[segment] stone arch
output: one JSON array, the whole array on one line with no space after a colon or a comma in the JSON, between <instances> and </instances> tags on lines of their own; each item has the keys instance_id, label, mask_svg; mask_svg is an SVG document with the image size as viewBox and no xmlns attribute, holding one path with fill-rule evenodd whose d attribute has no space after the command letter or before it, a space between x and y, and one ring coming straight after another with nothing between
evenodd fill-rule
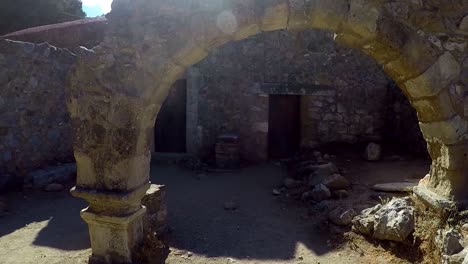
<instances>
[{"instance_id":1,"label":"stone arch","mask_svg":"<svg viewBox=\"0 0 468 264\"><path fill-rule=\"evenodd\" d=\"M117 215L137 212L142 193L148 186L150 136L157 113L172 84L190 66L203 59L213 49L231 41L240 40L264 31L280 30L326 29L335 32L336 40L344 45L361 50L376 60L390 77L394 79L417 111L421 129L427 141L433 162L431 171L422 182L422 186L450 199L462 199L466 197L464 186L466 182L466 143L468 124L463 112L463 96L457 90L461 84L461 70L460 61L467 56L439 48L429 34L423 33L426 29L408 19L409 13L421 7L408 3L397 5L391 1L379 0L314 0L310 1L298 0L202 0L114 0L113 10L108 16L111 29L102 44L91 51L82 49L78 52L80 58L70 79L70 97L69 106L75 130L75 154L78 165L78 180L75 194L88 200L91 205L86 218L91 227L98 214L109 211ZM106 199L113 202L103 206L101 197L89 190L107 190Z\"/></svg>"},{"instance_id":2,"label":"stone arch","mask_svg":"<svg viewBox=\"0 0 468 264\"><path fill-rule=\"evenodd\" d=\"M437 49L428 40L413 29L396 20L385 7L385 1L349 1L345 0L333 1L320 0L310 1L275 1L220 1L195 4L188 6L187 2L160 3L161 9L165 10L163 18L185 16L190 26L186 27L183 23L169 32L165 47L152 47L150 42L140 50L144 58L150 58L145 64L151 65L150 70L157 69L153 82L159 85L145 88L144 96L160 104L174 81L190 66L203 59L211 50L228 42L244 39L261 32L283 29L294 30L315 29L325 29L335 32L337 41L347 46L358 49L369 55L382 65L386 73L397 82L418 113L422 131L431 145L431 154L438 157L433 150L438 144L449 145L457 144L465 139L467 130L467 123L451 103L449 85L459 77L460 65L450 52ZM450 183L438 180L429 184L441 194L448 196L453 195L454 186L442 186ZM163 53L167 56L166 62L152 61L153 55Z\"/></svg>"}]
</instances>

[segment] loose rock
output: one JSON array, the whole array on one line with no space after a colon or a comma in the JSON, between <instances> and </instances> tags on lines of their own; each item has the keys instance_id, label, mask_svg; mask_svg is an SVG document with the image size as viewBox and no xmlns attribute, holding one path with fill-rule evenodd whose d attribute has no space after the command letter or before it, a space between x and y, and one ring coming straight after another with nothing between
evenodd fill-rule
<instances>
[{"instance_id":1,"label":"loose rock","mask_svg":"<svg viewBox=\"0 0 468 264\"><path fill-rule=\"evenodd\" d=\"M452 229L448 229L450 230L438 230L435 239L435 243L442 253L443 255L447 255L450 256L459 253L463 250L463 247L461 243L462 239L460 234L456 231Z\"/></svg>"},{"instance_id":2,"label":"loose rock","mask_svg":"<svg viewBox=\"0 0 468 264\"><path fill-rule=\"evenodd\" d=\"M329 218L331 222L337 225L346 226L351 224L354 217L357 215L353 208L347 209L339 207L329 213Z\"/></svg>"},{"instance_id":3,"label":"loose rock","mask_svg":"<svg viewBox=\"0 0 468 264\"><path fill-rule=\"evenodd\" d=\"M330 189L334 190L343 189L349 188L350 184L350 183L346 178L339 174L334 174L325 178L321 183Z\"/></svg>"},{"instance_id":4,"label":"loose rock","mask_svg":"<svg viewBox=\"0 0 468 264\"><path fill-rule=\"evenodd\" d=\"M330 162L325 164L309 166L312 170L311 174L309 176L309 186L314 186L318 184L319 184L325 180L325 178L331 175L336 174L339 172L337 168L333 163Z\"/></svg>"},{"instance_id":5,"label":"loose rock","mask_svg":"<svg viewBox=\"0 0 468 264\"><path fill-rule=\"evenodd\" d=\"M374 214L376 214L382 207L383 206L379 204L374 207L369 208L362 211L361 214L355 217L352 222L353 224L353 229L358 232L365 235L372 235L374 230L374 224L375 226L374 219Z\"/></svg>"},{"instance_id":6,"label":"loose rock","mask_svg":"<svg viewBox=\"0 0 468 264\"><path fill-rule=\"evenodd\" d=\"M155 230L158 234L159 237L170 230L170 229L167 223L167 215L166 194L166 189L164 185L151 184L145 195L142 199L142 204L147 208L147 212L144 218L144 227L148 227L152 230Z\"/></svg>"},{"instance_id":7,"label":"loose rock","mask_svg":"<svg viewBox=\"0 0 468 264\"><path fill-rule=\"evenodd\" d=\"M302 201L309 201L311 198L312 197L311 192L307 191L307 192L302 193L301 198Z\"/></svg>"},{"instance_id":8,"label":"loose rock","mask_svg":"<svg viewBox=\"0 0 468 264\"><path fill-rule=\"evenodd\" d=\"M381 156L381 147L379 144L373 143L369 143L366 148L364 154L364 159L368 160L369 161L376 161L380 160Z\"/></svg>"},{"instance_id":9,"label":"loose rock","mask_svg":"<svg viewBox=\"0 0 468 264\"><path fill-rule=\"evenodd\" d=\"M312 199L318 202L328 199L331 197L331 193L329 189L324 185L322 184L318 184L320 185L315 186L313 190L311 191L311 195Z\"/></svg>"},{"instance_id":10,"label":"loose rock","mask_svg":"<svg viewBox=\"0 0 468 264\"><path fill-rule=\"evenodd\" d=\"M373 238L381 240L387 240L401 242L405 240L414 230L414 208L410 199L408 198L395 198L388 203L382 206L380 204L374 207L365 210L358 216L353 219L353 226L356 231L368 235L372 235Z\"/></svg>"}]
</instances>

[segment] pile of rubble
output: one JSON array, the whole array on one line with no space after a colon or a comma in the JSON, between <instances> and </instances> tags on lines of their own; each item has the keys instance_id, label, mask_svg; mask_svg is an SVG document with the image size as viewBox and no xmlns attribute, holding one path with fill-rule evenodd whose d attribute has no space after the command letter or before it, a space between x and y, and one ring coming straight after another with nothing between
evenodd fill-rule
<instances>
[{"instance_id":1,"label":"pile of rubble","mask_svg":"<svg viewBox=\"0 0 468 264\"><path fill-rule=\"evenodd\" d=\"M310 155L304 155L293 159L286 162L290 171L289 177L284 179L282 188L273 190L274 194L278 195L284 192L294 195L299 195L303 201L320 202L332 198L343 198L348 196L349 194L347 190L351 185L348 179L346 179L332 161L335 157L328 155L322 155L319 151L315 151Z\"/></svg>"}]
</instances>

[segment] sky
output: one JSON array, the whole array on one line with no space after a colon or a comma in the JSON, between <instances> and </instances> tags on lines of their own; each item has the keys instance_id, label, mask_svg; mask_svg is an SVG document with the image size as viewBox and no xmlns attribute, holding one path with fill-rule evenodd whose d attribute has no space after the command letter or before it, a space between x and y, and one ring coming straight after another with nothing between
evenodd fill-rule
<instances>
[{"instance_id":1,"label":"sky","mask_svg":"<svg viewBox=\"0 0 468 264\"><path fill-rule=\"evenodd\" d=\"M87 17L94 17L106 14L111 11L111 6L112 0L82 0L83 7L83 11L87 14Z\"/></svg>"}]
</instances>

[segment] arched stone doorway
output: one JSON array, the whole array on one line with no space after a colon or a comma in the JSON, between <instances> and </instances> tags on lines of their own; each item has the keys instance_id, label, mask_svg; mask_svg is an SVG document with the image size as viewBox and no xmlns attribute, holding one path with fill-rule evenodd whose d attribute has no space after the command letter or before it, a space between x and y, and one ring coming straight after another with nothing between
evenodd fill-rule
<instances>
[{"instance_id":1,"label":"arched stone doorway","mask_svg":"<svg viewBox=\"0 0 468 264\"><path fill-rule=\"evenodd\" d=\"M233 40L240 40L261 32L281 29L296 30L311 28L325 29L335 32L335 40L346 45L363 51L382 65L386 73L396 81L416 110L433 161L430 173L420 184L420 188L453 200L466 199L466 143L468 124L464 114L464 84L461 64L466 57L466 52L448 48L446 39L437 39L437 32L459 38L466 43L466 33L460 22L463 18L463 4L457 1L432 6L428 3L379 1L277 0L260 1L248 0L202 1L180 0L136 1L114 0L112 12L108 16L111 29L102 44L91 51L83 49L78 51L80 58L70 79L70 92L68 104L75 132L75 155L78 166L78 179L74 194L87 200L91 205L81 214L89 225L94 257L116 262L131 262L131 248L142 239L141 218L145 210L139 203L148 186L150 145L155 118L170 87L187 68L205 57L210 50ZM423 16L435 8L440 11L432 16Z\"/></svg>"}]
</instances>

